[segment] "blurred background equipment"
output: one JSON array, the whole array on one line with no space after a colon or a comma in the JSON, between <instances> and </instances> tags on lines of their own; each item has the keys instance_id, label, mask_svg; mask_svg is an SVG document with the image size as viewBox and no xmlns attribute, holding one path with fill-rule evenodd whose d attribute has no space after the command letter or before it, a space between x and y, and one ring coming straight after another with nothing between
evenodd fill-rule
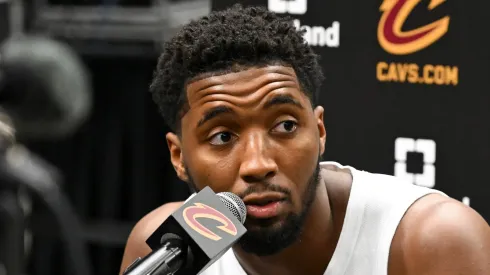
<instances>
[{"instance_id":1,"label":"blurred background equipment","mask_svg":"<svg viewBox=\"0 0 490 275\"><path fill-rule=\"evenodd\" d=\"M79 219L60 187L62 177L56 168L24 147L20 142L63 139L74 133L87 118L91 108L90 81L85 67L75 52L65 45L45 37L37 36L25 36L15 31L15 22L11 16L15 5L4 1L0 6L0 12L6 23L2 30L2 44L0 48L0 273L11 275L29 274L27 270L31 237L37 234L36 227L42 227L46 231L58 232L64 254L57 260L65 263L70 274L91 274L92 267ZM50 218L38 217L44 213L50 214ZM34 209L29 206L33 203L42 207ZM40 221L35 224L31 222L36 218Z\"/></svg>"},{"instance_id":2,"label":"blurred background equipment","mask_svg":"<svg viewBox=\"0 0 490 275\"><path fill-rule=\"evenodd\" d=\"M45 35L67 43L81 56L91 75L94 106L89 118L74 135L54 142L47 140L26 142L29 148L59 168L67 184L62 186L83 222L84 236L89 245L92 266L95 274L117 274L127 236L135 222L152 209L164 203L188 197L189 193L186 186L177 179L170 164L164 136L168 128L158 113L148 93L148 88L162 44L174 34L181 25L210 11L210 0L102 1L23 1L25 32ZM59 247L60 241L56 233L40 229L33 239L29 273L35 275L65 275L68 268L58 261L64 251Z\"/></svg>"},{"instance_id":3,"label":"blurred background equipment","mask_svg":"<svg viewBox=\"0 0 490 275\"><path fill-rule=\"evenodd\" d=\"M80 53L92 56L111 57L119 57L155 58L160 51L162 42L170 38L178 29L182 25L190 20L207 14L210 10L210 0L75 0L71 1L61 0L40 0L34 1L33 12L32 29L46 33L67 41Z\"/></svg>"},{"instance_id":4,"label":"blurred background equipment","mask_svg":"<svg viewBox=\"0 0 490 275\"><path fill-rule=\"evenodd\" d=\"M58 138L74 132L86 119L91 105L91 95L88 91L90 84L87 74L76 53L66 46L49 39L41 37L17 36L7 40L0 48L0 103L2 108L8 115L12 121L16 134L16 138L22 140L32 140Z\"/></svg>"}]
</instances>

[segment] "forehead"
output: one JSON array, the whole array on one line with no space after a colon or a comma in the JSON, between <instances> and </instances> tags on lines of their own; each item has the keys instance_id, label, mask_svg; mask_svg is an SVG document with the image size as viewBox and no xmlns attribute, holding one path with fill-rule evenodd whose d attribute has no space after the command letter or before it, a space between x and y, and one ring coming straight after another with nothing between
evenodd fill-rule
<instances>
[{"instance_id":1,"label":"forehead","mask_svg":"<svg viewBox=\"0 0 490 275\"><path fill-rule=\"evenodd\" d=\"M265 96L272 91L283 91L293 96L301 97L303 94L300 89L300 85L295 72L293 68L284 66L276 65L278 66L268 66L257 68L252 68L237 72L218 75L212 75L201 78L188 84L186 89L188 102L191 109L200 105L213 101L221 100L228 101L227 99L235 98L242 98L237 102L253 101Z\"/></svg>"}]
</instances>

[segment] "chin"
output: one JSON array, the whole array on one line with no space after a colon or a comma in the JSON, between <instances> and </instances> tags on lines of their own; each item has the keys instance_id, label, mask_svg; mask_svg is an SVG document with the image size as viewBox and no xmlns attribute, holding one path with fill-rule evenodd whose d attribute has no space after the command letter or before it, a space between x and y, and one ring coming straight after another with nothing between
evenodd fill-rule
<instances>
[{"instance_id":1,"label":"chin","mask_svg":"<svg viewBox=\"0 0 490 275\"><path fill-rule=\"evenodd\" d=\"M246 224L247 232L238 242L238 244L242 250L250 254L253 254L257 256L270 256L279 253L286 248L293 244L298 238L301 231L297 224L285 218L283 219L263 219L259 221L254 221Z\"/></svg>"},{"instance_id":2,"label":"chin","mask_svg":"<svg viewBox=\"0 0 490 275\"><path fill-rule=\"evenodd\" d=\"M286 218L281 216L282 217L277 217L265 219L249 219L245 222L245 226L247 230L262 231L273 230L277 230L281 228L285 224L286 220Z\"/></svg>"}]
</instances>

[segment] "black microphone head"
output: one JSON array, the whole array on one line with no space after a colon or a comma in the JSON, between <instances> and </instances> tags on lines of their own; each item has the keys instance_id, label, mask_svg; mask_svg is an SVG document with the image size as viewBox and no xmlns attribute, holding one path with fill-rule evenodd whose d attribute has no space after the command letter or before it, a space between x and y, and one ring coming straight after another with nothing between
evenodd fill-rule
<instances>
[{"instance_id":1,"label":"black microphone head","mask_svg":"<svg viewBox=\"0 0 490 275\"><path fill-rule=\"evenodd\" d=\"M182 241L182 238L179 236L175 234L171 233L167 233L163 235L160 240L160 244L161 242L162 244L168 241L174 241L172 240L178 241Z\"/></svg>"},{"instance_id":2,"label":"black microphone head","mask_svg":"<svg viewBox=\"0 0 490 275\"><path fill-rule=\"evenodd\" d=\"M236 218L243 224L245 223L247 211L246 207L243 201L238 196L233 193L229 192L222 192L217 194L217 196L219 196L221 201Z\"/></svg>"},{"instance_id":3,"label":"black microphone head","mask_svg":"<svg viewBox=\"0 0 490 275\"><path fill-rule=\"evenodd\" d=\"M162 244L168 243L181 248L182 249L184 249L185 246L184 241L181 237L173 233L166 233L161 237L160 242Z\"/></svg>"}]
</instances>

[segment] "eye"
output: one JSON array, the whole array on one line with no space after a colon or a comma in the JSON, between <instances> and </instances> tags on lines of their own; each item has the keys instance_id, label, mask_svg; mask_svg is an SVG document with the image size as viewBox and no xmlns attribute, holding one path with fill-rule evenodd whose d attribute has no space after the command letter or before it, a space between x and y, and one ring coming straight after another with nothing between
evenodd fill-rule
<instances>
[{"instance_id":1,"label":"eye","mask_svg":"<svg viewBox=\"0 0 490 275\"><path fill-rule=\"evenodd\" d=\"M214 145L224 145L229 143L234 140L234 135L229 132L219 132L211 137L209 142Z\"/></svg>"},{"instance_id":2,"label":"eye","mask_svg":"<svg viewBox=\"0 0 490 275\"><path fill-rule=\"evenodd\" d=\"M274 127L273 132L286 133L290 133L294 132L297 128L297 124L295 121L291 120L287 120L281 122Z\"/></svg>"}]
</instances>

